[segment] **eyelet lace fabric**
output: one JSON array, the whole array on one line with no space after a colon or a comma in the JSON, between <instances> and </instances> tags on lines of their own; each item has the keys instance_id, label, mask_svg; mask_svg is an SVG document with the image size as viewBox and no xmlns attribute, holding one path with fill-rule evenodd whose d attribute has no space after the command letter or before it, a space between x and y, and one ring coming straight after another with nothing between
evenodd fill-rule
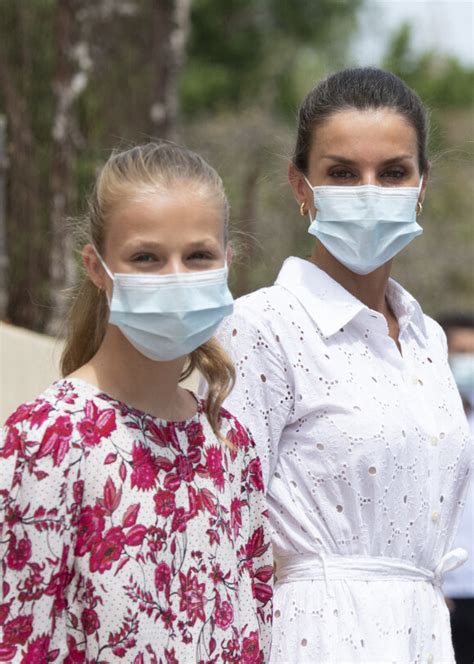
<instances>
[{"instance_id":1,"label":"eyelet lace fabric","mask_svg":"<svg viewBox=\"0 0 474 664\"><path fill-rule=\"evenodd\" d=\"M275 285L237 300L234 315L224 321L218 336L236 363L237 384L226 405L252 430L263 465L277 569L271 663L369 663L454 662L448 612L439 586L444 572L463 561L463 551L449 552L460 516L472 464L472 445L461 401L448 365L445 336L438 324L423 314L417 302L397 282L389 281L388 299L400 325L400 351L389 336L385 318L363 304L322 271L307 261L290 257L283 266Z\"/></svg>"}]
</instances>

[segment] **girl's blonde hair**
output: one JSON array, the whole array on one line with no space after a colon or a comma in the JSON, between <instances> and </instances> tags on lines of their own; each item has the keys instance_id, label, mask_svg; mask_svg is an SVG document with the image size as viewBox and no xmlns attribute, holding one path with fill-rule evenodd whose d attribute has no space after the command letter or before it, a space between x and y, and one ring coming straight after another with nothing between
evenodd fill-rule
<instances>
[{"instance_id":1,"label":"girl's blonde hair","mask_svg":"<svg viewBox=\"0 0 474 664\"><path fill-rule=\"evenodd\" d=\"M79 231L81 244L91 243L103 256L106 223L112 215L127 199L143 193L167 190L178 183L192 185L194 190L214 199L222 209L225 245L228 240L229 207L222 181L216 171L196 153L169 142L157 142L135 147L121 152L114 151L99 174L89 205L89 210ZM80 283L77 285L66 322L66 339L61 361L62 376L68 375L90 360L98 350L104 338L108 319L108 307L104 292L97 289L87 275L83 273ZM231 361L216 339L212 338L191 353L180 380L190 376L193 371L198 370L209 385L206 403L206 414L214 431L220 438L220 407L232 388L235 380L235 371Z\"/></svg>"}]
</instances>

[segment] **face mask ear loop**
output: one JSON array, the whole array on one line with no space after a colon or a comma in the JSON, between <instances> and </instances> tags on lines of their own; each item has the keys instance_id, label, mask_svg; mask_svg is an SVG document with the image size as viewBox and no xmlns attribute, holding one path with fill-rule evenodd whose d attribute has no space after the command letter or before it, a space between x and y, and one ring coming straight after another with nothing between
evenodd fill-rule
<instances>
[{"instance_id":1,"label":"face mask ear loop","mask_svg":"<svg viewBox=\"0 0 474 664\"><path fill-rule=\"evenodd\" d=\"M314 197L314 188L309 181L304 173L302 173L304 179L307 184L312 191ZM312 224L314 221L310 210L308 207L308 215L311 222Z\"/></svg>"},{"instance_id":2,"label":"face mask ear loop","mask_svg":"<svg viewBox=\"0 0 474 664\"><path fill-rule=\"evenodd\" d=\"M423 206L420 200L420 196L423 184L424 179L424 175L422 173L418 187L417 206L417 214L418 216L421 212L423 208Z\"/></svg>"},{"instance_id":3,"label":"face mask ear loop","mask_svg":"<svg viewBox=\"0 0 474 664\"><path fill-rule=\"evenodd\" d=\"M102 258L98 251L94 245L92 245L95 253L100 262L107 274L114 283L114 276Z\"/></svg>"}]
</instances>

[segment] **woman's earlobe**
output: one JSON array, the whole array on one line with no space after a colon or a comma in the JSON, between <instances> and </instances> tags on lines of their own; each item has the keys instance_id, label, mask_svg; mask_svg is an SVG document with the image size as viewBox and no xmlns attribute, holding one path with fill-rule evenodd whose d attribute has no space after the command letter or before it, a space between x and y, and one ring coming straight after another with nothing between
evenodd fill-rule
<instances>
[{"instance_id":1,"label":"woman's earlobe","mask_svg":"<svg viewBox=\"0 0 474 664\"><path fill-rule=\"evenodd\" d=\"M290 163L288 169L288 179L294 195L295 199L299 206L305 199L305 184L301 173L297 167L291 162Z\"/></svg>"},{"instance_id":2,"label":"woman's earlobe","mask_svg":"<svg viewBox=\"0 0 474 664\"><path fill-rule=\"evenodd\" d=\"M424 203L424 199L425 199L428 181L429 176L431 168L431 164L432 163L428 162L422 174L423 179L420 193L420 197L419 199L422 205Z\"/></svg>"}]
</instances>

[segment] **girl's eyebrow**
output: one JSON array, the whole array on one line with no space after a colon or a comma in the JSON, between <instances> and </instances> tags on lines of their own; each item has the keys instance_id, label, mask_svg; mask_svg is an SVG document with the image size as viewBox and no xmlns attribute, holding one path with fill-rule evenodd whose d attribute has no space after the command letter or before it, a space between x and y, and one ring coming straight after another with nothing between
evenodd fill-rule
<instances>
[{"instance_id":1,"label":"girl's eyebrow","mask_svg":"<svg viewBox=\"0 0 474 664\"><path fill-rule=\"evenodd\" d=\"M356 165L357 163L356 161L340 155L332 155L322 155L321 159L333 160L344 164L351 165ZM388 159L381 162L381 166L407 159L414 160L414 156L410 154L402 154Z\"/></svg>"},{"instance_id":2,"label":"girl's eyebrow","mask_svg":"<svg viewBox=\"0 0 474 664\"><path fill-rule=\"evenodd\" d=\"M209 239L192 242L186 245L186 249L191 251L197 249L205 248L210 249L215 249L219 247L219 244L217 240L209 238Z\"/></svg>"},{"instance_id":3,"label":"girl's eyebrow","mask_svg":"<svg viewBox=\"0 0 474 664\"><path fill-rule=\"evenodd\" d=\"M147 249L166 250L167 246L166 243L161 242L149 239L134 239L124 245L127 250L142 250ZM184 250L191 250L204 247L212 248L216 248L219 243L214 237L209 237L194 241L193 241L185 245Z\"/></svg>"}]
</instances>

